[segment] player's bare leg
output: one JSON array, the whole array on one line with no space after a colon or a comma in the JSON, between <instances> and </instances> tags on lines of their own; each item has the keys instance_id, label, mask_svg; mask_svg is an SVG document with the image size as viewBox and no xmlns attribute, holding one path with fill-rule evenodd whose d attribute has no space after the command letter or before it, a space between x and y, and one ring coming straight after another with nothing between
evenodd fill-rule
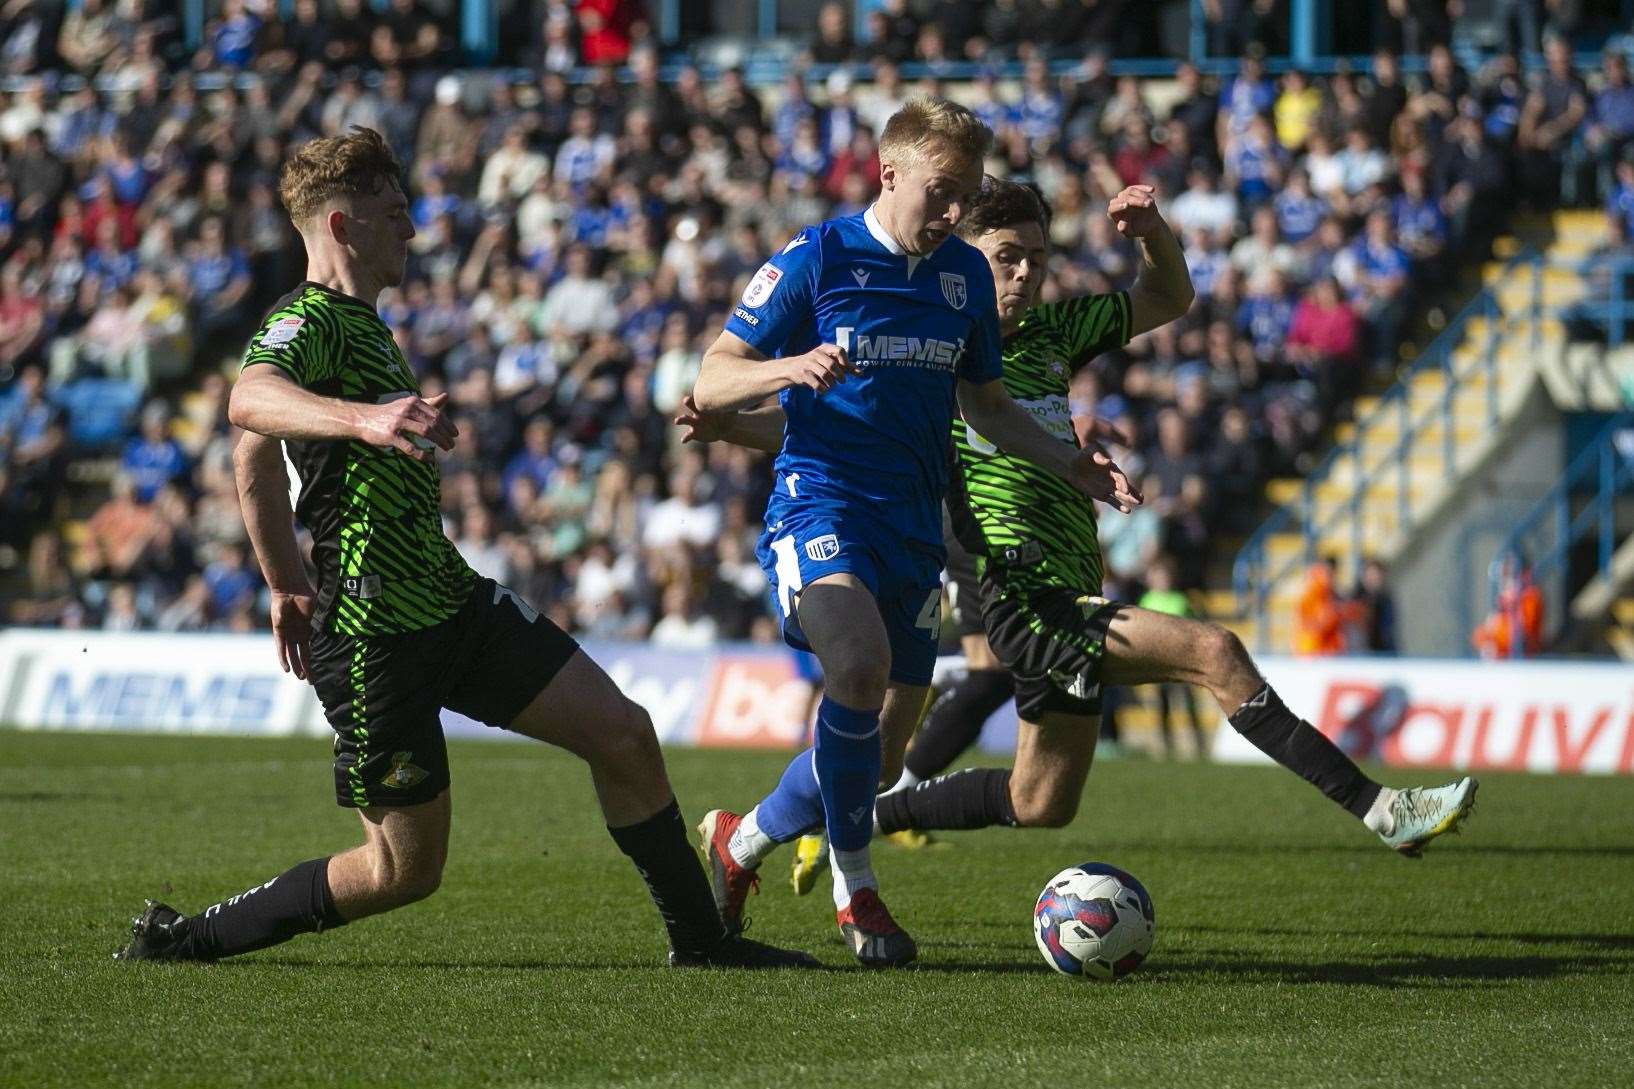
<instances>
[{"instance_id":1,"label":"player's bare leg","mask_svg":"<svg viewBox=\"0 0 1634 1089\"><path fill-rule=\"evenodd\" d=\"M646 710L628 698L595 662L581 651L573 657L510 726L514 732L561 747L586 761L606 823L615 828L648 819L674 801L654 727Z\"/></svg>"},{"instance_id":2,"label":"player's bare leg","mask_svg":"<svg viewBox=\"0 0 1634 1089\"><path fill-rule=\"evenodd\" d=\"M427 804L402 807L373 806L357 810L365 835L364 843L328 859L327 878L334 907L347 922L398 908L429 897L439 887L447 855L451 815L450 790L445 789Z\"/></svg>"},{"instance_id":3,"label":"player's bare leg","mask_svg":"<svg viewBox=\"0 0 1634 1089\"><path fill-rule=\"evenodd\" d=\"M871 591L852 573L838 572L816 580L799 592L794 604L802 633L822 663L826 691L819 709L814 747L795 756L775 789L742 817L722 809L709 812L699 829L717 899L728 925L740 925L743 902L757 883L757 868L776 846L820 826L828 831L836 913L841 930L860 962L874 967L908 963L917 953L911 938L895 924L879 898L867 847L872 834L872 805L884 759L880 718L890 684L891 648L885 624Z\"/></svg>"},{"instance_id":4,"label":"player's bare leg","mask_svg":"<svg viewBox=\"0 0 1634 1089\"><path fill-rule=\"evenodd\" d=\"M672 964L741 967L805 966L816 963L808 956L760 945L728 931L718 914L708 880L690 847L686 827L668 780L659 744L649 714L627 697L594 661L580 650L510 725L515 732L564 748L587 762L609 833L642 876L669 934Z\"/></svg>"},{"instance_id":5,"label":"player's bare leg","mask_svg":"<svg viewBox=\"0 0 1634 1089\"><path fill-rule=\"evenodd\" d=\"M1129 685L1173 681L1200 685L1212 692L1232 727L1278 763L1295 772L1363 822L1393 848L1410 857L1418 857L1430 839L1457 828L1470 811L1478 783L1468 777L1442 787L1393 790L1371 780L1323 734L1291 712L1261 675L1238 637L1219 625L1130 607L1120 608L1108 627L1101 676L1103 683Z\"/></svg>"},{"instance_id":6,"label":"player's bare leg","mask_svg":"<svg viewBox=\"0 0 1634 1089\"><path fill-rule=\"evenodd\" d=\"M931 693L930 687L891 682L888 687L880 717L881 734L883 748L880 781L881 789L897 783L902 773L905 753L926 712Z\"/></svg>"},{"instance_id":7,"label":"player's bare leg","mask_svg":"<svg viewBox=\"0 0 1634 1089\"><path fill-rule=\"evenodd\" d=\"M1101 717L1052 713L1040 716L1040 721L1019 723L1016 757L1009 781L1009 797L1016 826L1055 828L1067 826L1075 817L1093 761Z\"/></svg>"}]
</instances>

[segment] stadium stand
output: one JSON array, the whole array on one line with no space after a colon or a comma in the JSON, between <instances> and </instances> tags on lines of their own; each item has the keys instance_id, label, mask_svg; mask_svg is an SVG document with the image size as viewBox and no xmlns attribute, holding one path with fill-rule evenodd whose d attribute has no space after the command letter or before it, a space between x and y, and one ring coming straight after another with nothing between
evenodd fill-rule
<instances>
[{"instance_id":1,"label":"stadium stand","mask_svg":"<svg viewBox=\"0 0 1634 1089\"><path fill-rule=\"evenodd\" d=\"M1131 459L1149 502L1132 516L1103 519L1112 596L1138 601L1147 569L1166 556L1181 590L1225 587L1233 550L1261 520L1265 482L1305 474L1360 392L1391 379L1427 301L1457 295L1454 267L1484 257L1521 190L1534 207L1608 202L1629 220L1631 94L1621 54L1583 73L1559 45L1532 71L1503 53L1466 72L1433 29L1413 28L1411 74L1387 51L1356 72L1270 75L1241 23L1211 31L1247 53L1219 77L1183 63L1173 79L1111 75L1105 54L1078 43L1113 40L1091 6L1066 5L1095 25L1022 26L1048 5L945 4L923 22L903 3L874 10L860 41L828 4L802 59L774 86L660 61L627 3L601 3L593 26L553 3L529 46L508 49L528 69L464 67L454 32L413 0L394 0L383 14L355 0L225 1L191 52L170 4L87 0L58 23L31 0L0 3L0 142L0 565L11 622L126 629L248 629L265 623L260 582L236 513L225 406L234 358L260 313L299 278L304 258L276 200L276 168L290 145L357 124L380 128L405 162L416 229L407 282L379 305L427 391L448 390L462 437L442 466L446 520L466 558L582 634L694 644L720 638L773 639L753 547L769 477L760 456L726 447L682 448L669 420L744 280L801 225L865 206L878 182L874 139L884 118L911 93L957 93L999 132L993 170L1036 183L1057 208L1052 297L1126 285L1134 256L1099 213L1109 196L1130 182L1151 182L1182 236L1199 297L1190 315L1079 372L1074 408L1121 422L1139 437ZM934 75L946 57L1014 67L952 87ZM903 79L904 60L932 76Z\"/></svg>"}]
</instances>

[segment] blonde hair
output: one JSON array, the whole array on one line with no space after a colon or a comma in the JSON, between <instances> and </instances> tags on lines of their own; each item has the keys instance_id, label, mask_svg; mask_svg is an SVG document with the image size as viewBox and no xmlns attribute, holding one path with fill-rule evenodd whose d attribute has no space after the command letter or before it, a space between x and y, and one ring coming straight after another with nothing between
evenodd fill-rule
<instances>
[{"instance_id":1,"label":"blonde hair","mask_svg":"<svg viewBox=\"0 0 1634 1089\"><path fill-rule=\"evenodd\" d=\"M878 142L880 159L905 167L929 160L945 166L979 165L991 147L994 139L992 131L965 107L944 99L920 97L910 100L888 119Z\"/></svg>"},{"instance_id":2,"label":"blonde hair","mask_svg":"<svg viewBox=\"0 0 1634 1089\"><path fill-rule=\"evenodd\" d=\"M402 166L379 131L354 125L349 134L314 139L297 148L282 167L278 190L280 199L292 219L298 226L336 196L364 196L378 194L384 185L395 184L402 188Z\"/></svg>"}]
</instances>

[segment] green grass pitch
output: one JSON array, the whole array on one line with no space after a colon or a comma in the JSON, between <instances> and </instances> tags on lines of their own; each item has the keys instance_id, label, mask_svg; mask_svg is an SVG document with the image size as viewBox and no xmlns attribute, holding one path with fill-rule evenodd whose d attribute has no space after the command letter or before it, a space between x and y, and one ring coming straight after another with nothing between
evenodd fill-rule
<instances>
[{"instance_id":1,"label":"green grass pitch","mask_svg":"<svg viewBox=\"0 0 1634 1089\"><path fill-rule=\"evenodd\" d=\"M774 975L666 970L656 912L599 823L586 775L570 757L538 747L475 743L453 745L455 822L443 890L414 908L216 966L122 965L109 958L145 894L190 911L357 839L356 818L332 805L325 741L4 734L0 747L0 1086L785 1086L1020 1086L1023 1078L1112 1087L1626 1085L1634 1043L1634 780L1489 775L1467 833L1436 844L1421 863L1397 858L1303 783L1278 770L1109 760L1095 770L1078 820L1062 831L953 834L925 851L879 847L876 861L893 909L921 941L919 969L875 975L854 968L835 931L827 895L796 899L787 887L787 853L774 856L750 909L755 937L811 948L831 971ZM1139 974L1112 986L1067 980L1046 970L1030 938L1030 907L1043 882L1063 866L1093 858L1126 867L1146 883L1157 903L1157 946ZM672 751L669 764L689 820L713 805L742 806L773 783L780 755Z\"/></svg>"}]
</instances>

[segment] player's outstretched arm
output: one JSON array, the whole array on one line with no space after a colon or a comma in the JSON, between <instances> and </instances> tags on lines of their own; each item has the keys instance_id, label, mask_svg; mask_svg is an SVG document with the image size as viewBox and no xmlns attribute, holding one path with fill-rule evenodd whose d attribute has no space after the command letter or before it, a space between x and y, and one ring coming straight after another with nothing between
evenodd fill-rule
<instances>
[{"instance_id":1,"label":"player's outstretched arm","mask_svg":"<svg viewBox=\"0 0 1634 1089\"><path fill-rule=\"evenodd\" d=\"M1175 235L1158 210L1152 186L1136 185L1123 190L1108 203L1108 215L1122 236L1135 239L1140 253L1141 265L1135 282L1129 290L1130 320L1129 336L1133 337L1179 318L1190 308L1195 294L1182 249Z\"/></svg>"},{"instance_id":2,"label":"player's outstretched arm","mask_svg":"<svg viewBox=\"0 0 1634 1089\"><path fill-rule=\"evenodd\" d=\"M773 360L733 333L723 331L705 353L693 393L697 408L708 415L753 408L786 388L803 385L821 394L857 372L840 347L828 344L820 345L801 355Z\"/></svg>"},{"instance_id":3,"label":"player's outstretched arm","mask_svg":"<svg viewBox=\"0 0 1634 1089\"><path fill-rule=\"evenodd\" d=\"M1143 499L1108 454L1099 445L1081 449L1046 432L1027 411L1015 403L999 380L977 383L961 380L958 387L958 401L964 420L984 438L1012 456L1022 458L1070 482L1076 489L1127 514Z\"/></svg>"},{"instance_id":4,"label":"player's outstretched arm","mask_svg":"<svg viewBox=\"0 0 1634 1089\"><path fill-rule=\"evenodd\" d=\"M775 404L735 412L706 414L699 411L693 395L686 395L673 420L674 424L683 429L682 442L712 443L718 441L773 453L780 451L786 423L786 415L781 407Z\"/></svg>"},{"instance_id":5,"label":"player's outstretched arm","mask_svg":"<svg viewBox=\"0 0 1634 1089\"><path fill-rule=\"evenodd\" d=\"M272 598L272 624L279 663L285 672L307 679L312 615L316 597L299 552L280 441L246 430L234 450L235 480L247 532Z\"/></svg>"},{"instance_id":6,"label":"player's outstretched arm","mask_svg":"<svg viewBox=\"0 0 1634 1089\"><path fill-rule=\"evenodd\" d=\"M376 405L322 396L298 385L272 364L247 365L233 389L229 404L229 420L245 430L277 439L314 440L354 439L382 447L389 447L422 461L432 459L434 452L411 441L416 435L446 450L452 449L457 430L442 410L446 394L423 399L412 395Z\"/></svg>"}]
</instances>

